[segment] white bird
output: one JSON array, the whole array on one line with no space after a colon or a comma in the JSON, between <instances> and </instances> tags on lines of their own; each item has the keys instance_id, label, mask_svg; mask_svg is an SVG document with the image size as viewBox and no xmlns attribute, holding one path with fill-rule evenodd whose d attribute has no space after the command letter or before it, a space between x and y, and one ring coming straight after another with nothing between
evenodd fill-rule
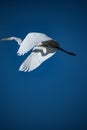
<instances>
[{"instance_id":1,"label":"white bird","mask_svg":"<svg viewBox=\"0 0 87 130\"><path fill-rule=\"evenodd\" d=\"M25 60L21 65L19 69L19 71L24 71L24 72L28 71L29 72L35 69L39 66L46 60L51 57L59 50L60 50L68 54L75 56L75 54L71 52L69 52L61 48L60 47L59 43L50 37L43 33L30 33L24 38L23 42L22 39L15 37L11 37L2 39L0 39L4 41L11 40L15 40L20 46L17 52L17 53L19 56L23 55L32 49L32 52L31 53Z\"/></svg>"}]
</instances>

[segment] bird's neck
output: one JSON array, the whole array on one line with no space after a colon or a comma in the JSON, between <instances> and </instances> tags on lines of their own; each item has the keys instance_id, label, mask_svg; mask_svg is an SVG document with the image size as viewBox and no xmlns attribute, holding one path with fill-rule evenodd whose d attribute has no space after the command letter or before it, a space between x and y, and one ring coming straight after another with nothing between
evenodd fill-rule
<instances>
[{"instance_id":1,"label":"bird's neck","mask_svg":"<svg viewBox=\"0 0 87 130\"><path fill-rule=\"evenodd\" d=\"M12 36L12 40L14 40L20 45L21 45L22 39L21 38L13 37Z\"/></svg>"}]
</instances>

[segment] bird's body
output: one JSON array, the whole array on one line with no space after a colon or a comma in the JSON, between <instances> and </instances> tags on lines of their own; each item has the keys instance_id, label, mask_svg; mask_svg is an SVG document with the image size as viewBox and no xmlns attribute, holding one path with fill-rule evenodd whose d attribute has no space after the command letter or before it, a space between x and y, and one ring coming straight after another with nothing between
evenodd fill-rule
<instances>
[{"instance_id":1,"label":"bird's body","mask_svg":"<svg viewBox=\"0 0 87 130\"><path fill-rule=\"evenodd\" d=\"M42 33L29 33L24 39L22 42L20 47L17 53L19 54L17 55L23 55L32 49L33 47L38 45L42 43L41 42L53 39L51 38L46 35Z\"/></svg>"},{"instance_id":2,"label":"bird's body","mask_svg":"<svg viewBox=\"0 0 87 130\"><path fill-rule=\"evenodd\" d=\"M46 60L55 54L57 50L61 50L71 55L75 55L76 54L67 51L61 48L60 47L58 43L59 42L57 42L45 34L41 33L30 33L24 38L23 42L20 38L13 37L2 39L3 40L13 40L17 41L20 46L17 52L17 53L19 56L23 55L32 49L32 52L25 60L21 65L19 69L20 71L24 71L24 72L28 71L28 72L33 70L39 66Z\"/></svg>"}]
</instances>

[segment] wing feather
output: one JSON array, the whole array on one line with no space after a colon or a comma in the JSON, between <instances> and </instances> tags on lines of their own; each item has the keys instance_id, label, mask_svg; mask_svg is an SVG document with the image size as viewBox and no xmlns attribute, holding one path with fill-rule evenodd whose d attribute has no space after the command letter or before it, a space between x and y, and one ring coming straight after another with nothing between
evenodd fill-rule
<instances>
[{"instance_id":1,"label":"wing feather","mask_svg":"<svg viewBox=\"0 0 87 130\"><path fill-rule=\"evenodd\" d=\"M19 71L24 71L24 72L28 71L29 72L35 69L41 65L44 61L53 56L56 52L56 50L54 50L54 53L52 49L49 49L48 53L46 52L47 53L43 55L43 54L40 49L40 52L38 49L38 51L34 49L32 53L28 56L22 64L19 69ZM42 48L41 47L41 49L42 49ZM43 51L44 51L44 50L43 49Z\"/></svg>"},{"instance_id":2,"label":"wing feather","mask_svg":"<svg viewBox=\"0 0 87 130\"><path fill-rule=\"evenodd\" d=\"M23 55L29 51L37 44L43 41L51 40L53 38L51 38L46 35L42 33L29 33L25 38L21 44L20 48L18 50L17 54L21 56L22 55Z\"/></svg>"}]
</instances>

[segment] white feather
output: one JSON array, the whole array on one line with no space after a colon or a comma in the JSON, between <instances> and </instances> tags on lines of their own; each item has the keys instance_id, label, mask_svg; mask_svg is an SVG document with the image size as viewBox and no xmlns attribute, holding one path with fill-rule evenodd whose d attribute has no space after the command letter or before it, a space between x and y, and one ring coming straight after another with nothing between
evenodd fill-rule
<instances>
[{"instance_id":1,"label":"white feather","mask_svg":"<svg viewBox=\"0 0 87 130\"><path fill-rule=\"evenodd\" d=\"M53 53L53 49L50 49L50 47L47 51L46 48L42 47L39 47L38 51L36 46L36 49L35 47L31 54L27 57L20 67L19 70L22 71L26 72L27 70L29 72L35 69L40 66L43 62L52 56L56 53L56 49L55 48Z\"/></svg>"},{"instance_id":2,"label":"white feather","mask_svg":"<svg viewBox=\"0 0 87 130\"><path fill-rule=\"evenodd\" d=\"M51 38L46 35L42 33L29 33L22 42L20 48L18 50L17 54L21 56L22 55L23 55L29 51L37 44L43 41L51 40L53 38Z\"/></svg>"}]
</instances>

